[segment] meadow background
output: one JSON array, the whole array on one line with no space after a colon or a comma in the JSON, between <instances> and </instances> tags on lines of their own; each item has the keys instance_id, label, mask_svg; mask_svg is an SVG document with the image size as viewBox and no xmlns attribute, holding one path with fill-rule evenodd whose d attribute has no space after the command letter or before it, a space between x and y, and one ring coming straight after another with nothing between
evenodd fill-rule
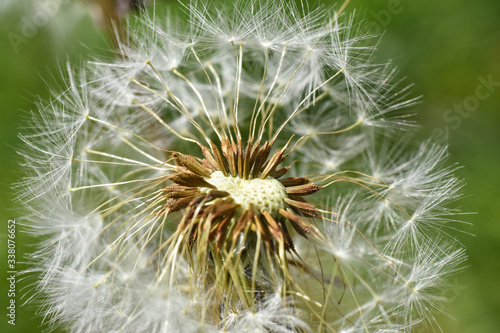
<instances>
[{"instance_id":1,"label":"meadow background","mask_svg":"<svg viewBox=\"0 0 500 333\"><path fill-rule=\"evenodd\" d=\"M443 332L466 333L494 333L500 331L500 208L500 0L465 1L405 0L352 0L347 9L348 13L354 10L374 26L373 30L384 34L377 57L381 61L393 60L408 83L415 82L414 96L423 95L422 102L417 106L422 138L435 135L439 140L446 132L451 156L450 163L458 162L461 167L456 173L468 183L463 192L465 198L460 201L463 211L476 213L461 218L474 225L460 227L464 232L455 234L466 247L469 258L466 269L451 280L455 290L449 295L453 300L447 307L452 318L442 315L438 318ZM48 80L50 85L57 81L57 70L68 60L77 66L95 54L110 56L111 43L104 27L96 23L92 2L104 1L44 0L0 0L0 290L0 332L42 332L46 327L33 306L19 306L23 301L21 295L30 288L30 281L22 280L18 282L16 327L7 324L7 252L6 239L8 219L19 218L12 202L11 186L20 176L15 147L21 145L16 133L25 124L37 96L48 99L47 74L54 73L56 78ZM33 241L17 228L17 270L23 269L24 253L28 252ZM179 11L179 5L176 1L157 0L157 11ZM333 1L323 0L318 2L329 8ZM484 85L487 80L492 81L497 85Z\"/></svg>"}]
</instances>

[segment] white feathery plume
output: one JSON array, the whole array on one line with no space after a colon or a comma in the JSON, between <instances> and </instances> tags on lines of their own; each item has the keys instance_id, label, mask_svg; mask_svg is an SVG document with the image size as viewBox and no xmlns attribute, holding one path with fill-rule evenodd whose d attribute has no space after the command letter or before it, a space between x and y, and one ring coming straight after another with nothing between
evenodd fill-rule
<instances>
[{"instance_id":1,"label":"white feathery plume","mask_svg":"<svg viewBox=\"0 0 500 333\"><path fill-rule=\"evenodd\" d=\"M445 311L442 289L449 287L448 276L458 271L466 255L449 231L458 223L453 202L460 198L461 181L453 175L455 168L446 166L446 149L427 141L414 145L411 134L415 128L407 112L417 103L390 64L374 64L375 37L365 33L367 25L341 10L310 9L306 3L298 7L290 2L254 0L219 6L199 1L183 4L188 21L170 17L163 22L144 13L129 27L118 47L118 59L94 59L78 71L69 64L63 75L67 86L54 89L52 101L41 102L21 137L24 146L20 149L25 176L17 186L19 202L26 208L25 222L33 234L41 237L38 250L31 255L31 271L41 277L33 289L42 302L40 312L50 326L77 332L408 332L439 327L435 315Z\"/></svg>"}]
</instances>

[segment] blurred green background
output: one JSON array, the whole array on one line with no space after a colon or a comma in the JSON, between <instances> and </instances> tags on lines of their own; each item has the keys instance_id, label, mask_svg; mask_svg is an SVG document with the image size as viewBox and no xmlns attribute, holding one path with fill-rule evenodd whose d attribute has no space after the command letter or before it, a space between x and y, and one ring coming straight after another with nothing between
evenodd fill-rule
<instances>
[{"instance_id":1,"label":"blurred green background","mask_svg":"<svg viewBox=\"0 0 500 333\"><path fill-rule=\"evenodd\" d=\"M465 1L405 0L352 0L347 9L348 13L355 10L374 24L374 32L384 32L377 57L381 61L392 59L408 82L415 82L414 95L423 95L423 101L418 107L418 120L422 127L422 137L433 135L439 139L448 133L451 162L459 162L462 168L456 173L466 180L467 185L463 191L465 198L459 202L465 211L477 213L462 218L474 226L463 226L464 233L456 233L458 237L467 248L469 257L468 268L451 281L455 288L450 295L454 300L447 307L453 319L440 314L439 319L443 332L470 333L500 332L500 99L500 0ZM16 327L7 324L6 236L8 219L17 217L12 201L11 184L19 178L15 147L20 144L16 134L34 106L35 96L48 97L48 92L43 78L49 73L56 73L60 64L68 60L77 64L95 54L110 55L111 44L103 24L95 24L99 20L97 4L99 0L83 2L68 0L0 0L0 176L0 268L0 287L0 332L41 332L45 327L33 307L21 306L21 288L28 288L29 281L19 281L18 287ZM17 232L17 260L23 262L23 253L29 251L30 240L27 235ZM158 10L164 12L164 7L179 8L177 3L157 0ZM321 4L330 5L333 1L321 0ZM486 86L483 80L495 82ZM45 8L45 15L41 15L40 8Z\"/></svg>"}]
</instances>

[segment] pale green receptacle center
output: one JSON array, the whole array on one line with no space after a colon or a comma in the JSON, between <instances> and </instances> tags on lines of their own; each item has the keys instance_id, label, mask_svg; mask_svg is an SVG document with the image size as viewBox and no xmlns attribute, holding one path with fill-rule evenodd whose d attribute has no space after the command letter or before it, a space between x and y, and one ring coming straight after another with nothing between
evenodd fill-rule
<instances>
[{"instance_id":1,"label":"pale green receptacle center","mask_svg":"<svg viewBox=\"0 0 500 333\"><path fill-rule=\"evenodd\" d=\"M257 178L253 179L243 179L239 177L226 176L220 171L215 171L205 180L216 187L219 191L225 191L229 193L234 202L241 206L242 211L247 210L252 203L256 212L261 212L266 211L271 215L276 215L280 208L284 208L284 199L288 197L286 193L285 188L279 181L274 178L269 176L264 179ZM210 189L200 189L204 192L208 192Z\"/></svg>"}]
</instances>

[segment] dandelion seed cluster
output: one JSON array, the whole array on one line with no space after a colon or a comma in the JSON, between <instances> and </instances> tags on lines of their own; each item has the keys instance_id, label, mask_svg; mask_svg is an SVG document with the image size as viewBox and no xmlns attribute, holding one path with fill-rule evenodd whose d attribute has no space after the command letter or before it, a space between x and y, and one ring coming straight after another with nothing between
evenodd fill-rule
<instances>
[{"instance_id":1,"label":"dandelion seed cluster","mask_svg":"<svg viewBox=\"0 0 500 333\"><path fill-rule=\"evenodd\" d=\"M449 205L458 198L461 182L453 176L454 168L445 166L446 150L428 141L415 145L407 112L415 103L389 64L375 64L372 59L374 36L365 33L364 25L341 10L309 9L306 4L297 7L286 1L242 1L224 8L195 1L185 5L189 18L185 23L143 14L119 46L119 59L91 61L77 72L70 64L65 72L66 86L56 90L50 103L41 103L22 139L26 143L20 152L27 175L18 186L18 198L28 210L26 222L40 239L40 248L31 256L34 272L41 274L36 289L42 302L40 310L50 324L74 332L407 332L436 328L435 313L442 311L449 276L458 270L466 255L457 241L448 234L457 212Z\"/></svg>"}]
</instances>

